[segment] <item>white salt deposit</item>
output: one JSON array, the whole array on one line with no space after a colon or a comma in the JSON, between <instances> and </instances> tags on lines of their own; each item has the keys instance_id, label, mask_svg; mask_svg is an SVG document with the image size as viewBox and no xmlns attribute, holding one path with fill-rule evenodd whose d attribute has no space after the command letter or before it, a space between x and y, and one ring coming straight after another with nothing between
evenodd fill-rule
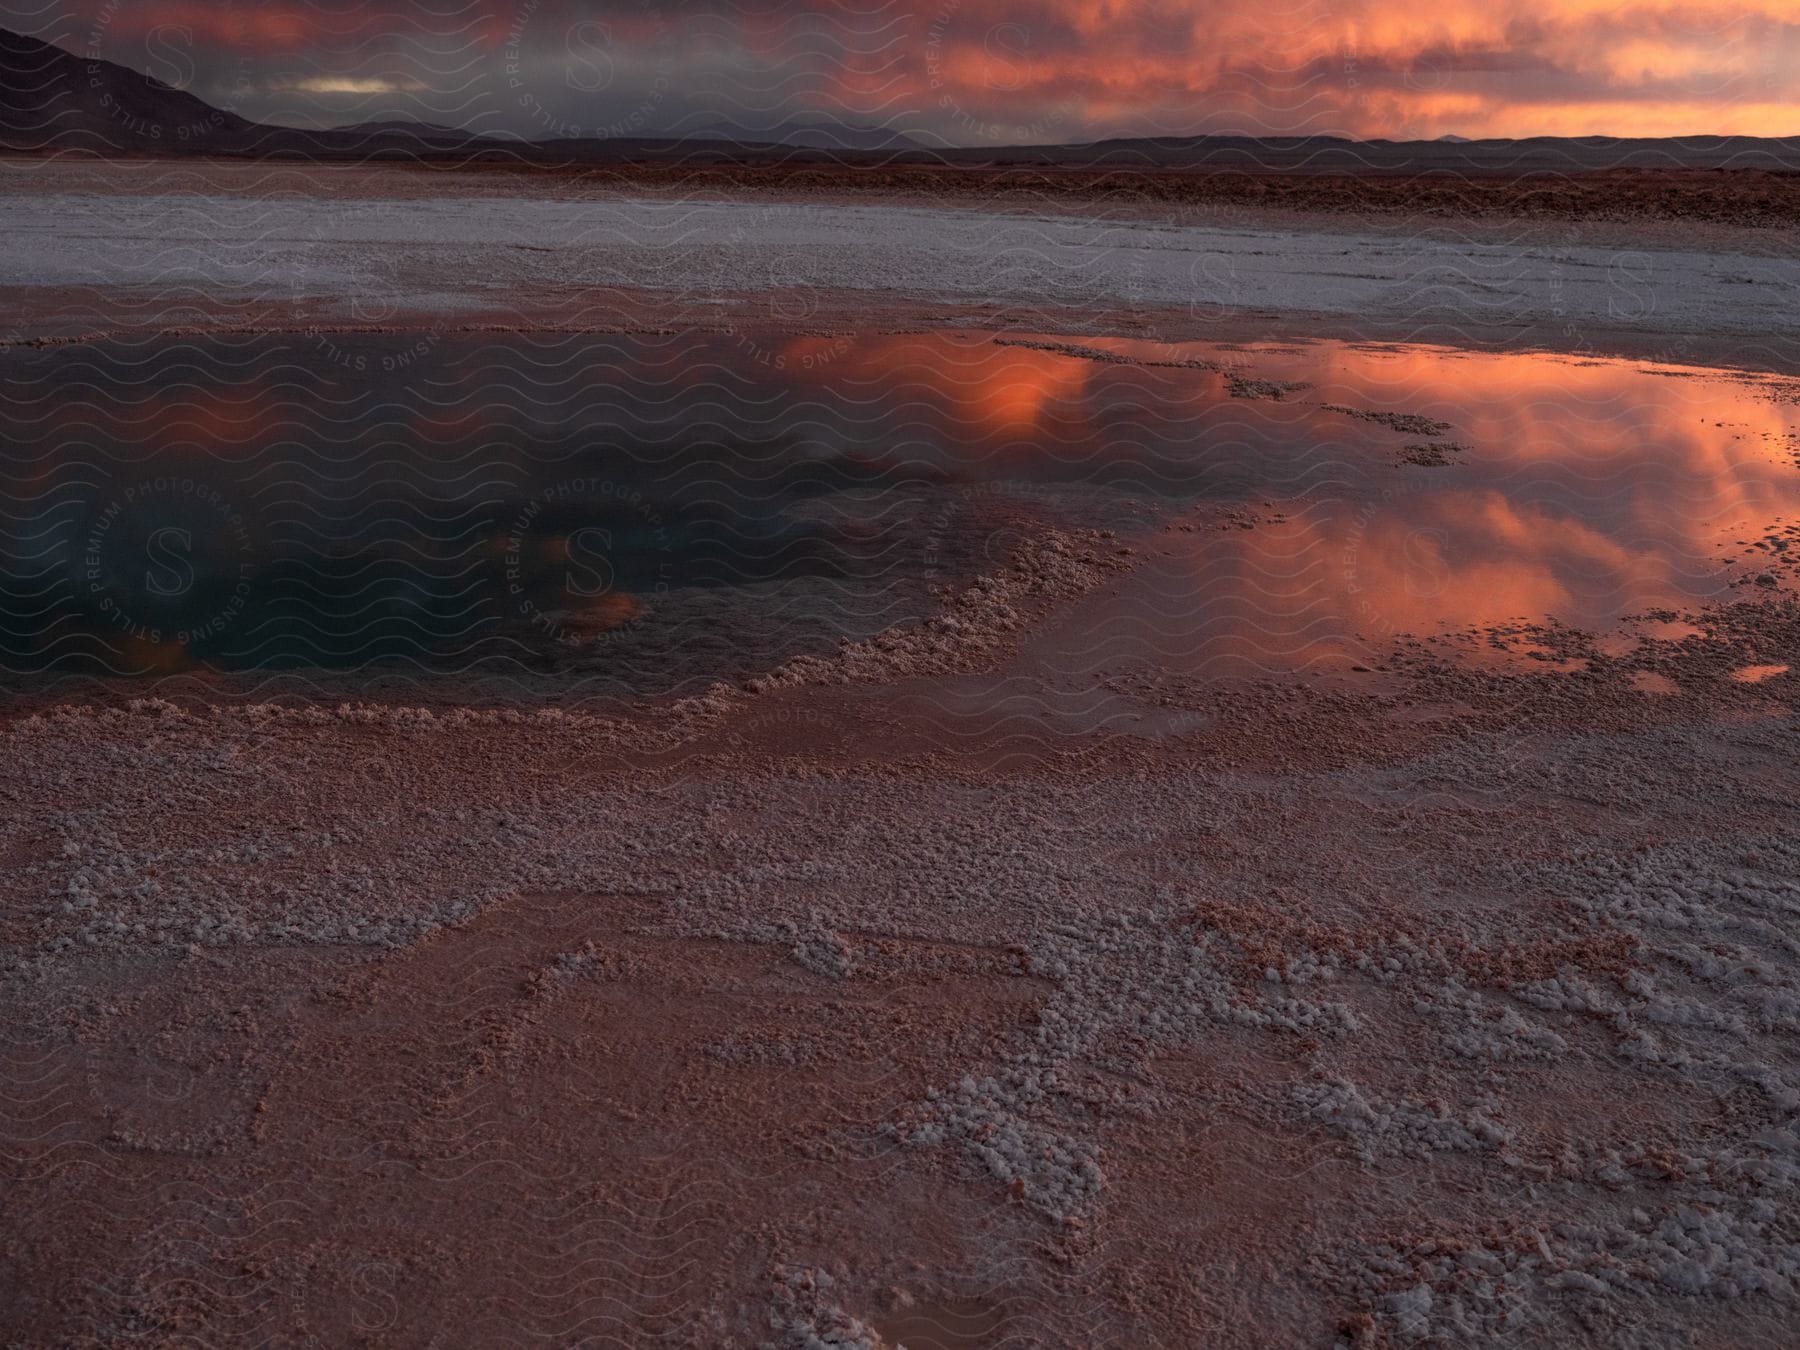
<instances>
[{"instance_id":1,"label":"white salt deposit","mask_svg":"<svg viewBox=\"0 0 1800 1350\"><path fill-rule=\"evenodd\" d=\"M1791 1324L1800 1294L1800 1074L1792 1052L1800 1006L1800 838L1794 836L1792 722L1762 706L1766 687L1714 680L1724 714L1698 724L1603 728L1495 684L1489 707L1552 709L1495 791L1490 716L1393 727L1382 696L1333 703L1295 730L1293 689L1244 688L1191 742L1167 746L1039 734L1032 753L1004 770L942 750L829 756L732 750L731 720L791 703L857 728L892 680L949 672L958 680L1016 658L1020 623L1112 575L1099 540L1055 540L943 604L977 638L948 640L927 620L770 681L759 693L721 689L636 723L569 712L263 707L54 709L0 728L12 810L0 827L11 865L4 984L20 1017L67 1005L125 961L190 973L322 949L396 962L552 896L566 928L530 968L563 1009L614 981L606 933L710 945L761 954L799 1011L783 1033L699 1036L683 1072L730 1102L710 1073L803 1072L831 1047L840 1000L926 990L948 968L969 978L946 999L961 1020L985 997L1014 1010L954 1064L895 1040L890 1068L905 1088L833 1121L827 1142L991 1208L1010 1226L1003 1263L1052 1254L1107 1300L1106 1259L1254 1242L1366 1342L1550 1344L1605 1324L1654 1342L1731 1315ZM759 1310L776 1345L875 1346L857 1294L796 1263ZM1644 707L1623 680L1609 717ZM1591 688L1531 675L1538 692ZM1447 673L1469 700L1490 686Z\"/></svg>"},{"instance_id":2,"label":"white salt deposit","mask_svg":"<svg viewBox=\"0 0 1800 1350\"><path fill-rule=\"evenodd\" d=\"M791 288L845 289L1032 306L1113 304L1358 316L1482 329L1531 326L1787 337L1800 330L1793 298L1800 274L1792 257L1455 241L1442 238L1171 225L1164 223L826 203L666 202L613 196L574 201L515 198L346 199L329 196L258 199L217 193L112 195L15 190L0 200L0 286L152 287L223 300L324 300L343 303L346 317L406 310L504 309L532 293L622 287L718 296ZM1719 286L1721 270L1755 285Z\"/></svg>"}]
</instances>

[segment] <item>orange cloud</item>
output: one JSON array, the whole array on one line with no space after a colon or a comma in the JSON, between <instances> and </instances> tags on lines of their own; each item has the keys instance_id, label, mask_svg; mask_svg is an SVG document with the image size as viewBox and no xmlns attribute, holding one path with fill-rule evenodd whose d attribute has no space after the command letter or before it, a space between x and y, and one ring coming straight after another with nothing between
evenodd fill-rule
<instances>
[{"instance_id":1,"label":"orange cloud","mask_svg":"<svg viewBox=\"0 0 1800 1350\"><path fill-rule=\"evenodd\" d=\"M193 0L68 0L45 37L143 66L148 35L174 29L192 35L196 73L250 61L250 83L277 101L236 109L250 116L293 111L295 67L322 85L378 74L401 87L413 75L425 91L410 98L470 125L503 123L524 90L568 125L604 126L622 110L649 108L664 124L638 127L648 134L735 109L778 120L813 111L951 142L1079 140L1115 135L1328 133L1370 137L1800 133L1800 11L1795 0L1440 0L1430 5L1367 0L939 0L905 11L781 0L691 0L650 13L639 0L473 0L450 19L395 0L215 5ZM575 84L568 79L572 49L589 58Z\"/></svg>"}]
</instances>

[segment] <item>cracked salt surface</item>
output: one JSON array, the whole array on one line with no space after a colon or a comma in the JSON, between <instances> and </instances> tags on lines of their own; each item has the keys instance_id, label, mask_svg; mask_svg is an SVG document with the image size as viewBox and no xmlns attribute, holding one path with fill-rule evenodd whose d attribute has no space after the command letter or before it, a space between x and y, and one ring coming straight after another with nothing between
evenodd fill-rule
<instances>
[{"instance_id":1,"label":"cracked salt surface","mask_svg":"<svg viewBox=\"0 0 1800 1350\"><path fill-rule=\"evenodd\" d=\"M1101 1201L1105 1181L1095 1140L1041 1123L1056 1116L1060 1076L1108 1031L1123 1026L1148 1039L1192 1038L1213 1022L1347 1038L1364 1029L1347 1005L1287 997L1287 986L1343 978L1334 956L1287 952L1288 971L1265 969L1248 999L1212 953L1230 938L1179 935L1165 910L1104 922L1050 928L1029 943L1032 969L1059 985L1030 1044L990 1076L968 1077L933 1094L902 1133L911 1145L954 1143L990 1176L1057 1221L1084 1220ZM378 874L369 861L319 862L385 835L378 821L283 834L256 824L192 850L127 843L100 809L67 814L53 871L67 878L52 953L74 941L404 941L480 906L479 870L462 874L455 902L408 884L409 875L442 872L444 856L476 858L485 850L455 850L470 813L424 809L408 821L416 842L383 857ZM1800 887L1688 847L1625 861L1602 856L1578 868L1527 870L1530 881L1558 886L1596 917L1620 924L1693 989L1672 995L1641 967L1608 985L1570 972L1514 985L1510 991L1532 1008L1604 1019L1623 1059L1660 1071L1705 1067L1736 1074L1768 1093L1773 1108L1794 1110L1792 1074L1761 1061L1670 1039L1721 1035L1742 1042L1795 1027L1794 939L1772 923L1800 910ZM1694 1292L1790 1290L1795 1249L1771 1237L1779 1212L1753 1197L1691 1238L1687 1218L1571 1231L1554 1263L1523 1256L1511 1268L1515 1282L1578 1271L1611 1252ZM1361 1155L1499 1148L1515 1141L1490 1115L1373 1098L1348 1078L1328 1077L1294 1087L1300 1111L1347 1138ZM530 859L532 841L656 813L650 801L610 795L494 822L521 846L498 868L486 894L536 885L643 888L641 873L598 858ZM240 756L256 717L198 722L164 713L79 718L62 726L125 734L102 758L114 772L139 753L163 769L218 784L217 764ZM685 867L681 908L713 914L753 905L773 881L848 876L821 839L774 848L768 863L754 863L751 839L727 839L727 870ZM1420 1002L1458 1012L1446 1050L1503 1059L1517 1040L1535 1057L1555 1058L1564 1040L1503 1005L1486 1017L1486 999L1456 980L1418 983ZM1796 1172L1792 1121L1753 1152L1690 1156L1686 1169L1709 1175L1725 1158L1738 1181L1790 1193ZM957 885L982 855L938 843L936 849L907 847L920 900ZM803 964L814 949L837 976L854 970L828 910L810 906L795 917ZM1402 945L1364 948L1357 959L1392 982L1435 961ZM1460 1306L1413 1297L1392 1305L1400 1330ZM14 734L65 764L67 743L53 722ZM306 893L279 878L282 865L299 858L317 879ZM1764 867L1792 865L1794 848L1781 840L1759 843ZM1004 812L973 834L992 850L1010 829ZM864 830L852 852L866 856L882 834L913 832L893 824ZM1068 894L1075 849L1065 839L1054 893ZM1046 895L1025 869L999 896ZM1587 1165L1601 1185L1626 1179L1611 1160ZM382 896L406 898L405 912L371 916ZM935 813L917 800L902 818L923 823ZM1162 799L1153 819L1179 819L1173 802ZM319 728L357 725L356 720L302 719ZM748 810L774 786L766 784L738 802ZM1064 821L1081 818L1067 801L1052 809ZM1708 1188L1710 1205L1743 1198ZM182 890L166 894L161 877L180 877ZM1721 945L1731 935L1756 947ZM1029 830L1030 808L1013 818Z\"/></svg>"},{"instance_id":2,"label":"cracked salt surface","mask_svg":"<svg viewBox=\"0 0 1800 1350\"><path fill-rule=\"evenodd\" d=\"M720 689L645 723L544 711L135 707L46 712L0 732L19 802L7 983L39 1001L107 955L245 960L289 948L410 949L531 893L645 901L644 932L770 949L831 989L877 988L930 967L896 962L893 943L948 944L999 955L1041 994L1030 1021L964 1072L913 1063L926 1088L841 1132L950 1179L1036 1227L1075 1273L1158 1237L1131 1208L1134 1187L1202 1183L1204 1151L1162 1174L1168 1125L1235 1119L1272 1141L1283 1186L1318 1171L1297 1227L1220 1194L1203 1201L1223 1243L1271 1244L1285 1269L1315 1271L1349 1339L1548 1343L1591 1325L1680 1328L1724 1314L1791 1320L1800 1290L1800 1084L1792 1041L1800 1025L1800 842L1792 833L1793 727L1762 708L1764 687L1715 681L1740 716L1687 727L1595 730L1572 709L1492 782L1493 731L1476 719L1386 728L1375 705L1361 705L1365 761L1254 767L1234 753L1140 746L1043 756L1015 772L871 758L836 764L718 754L733 721L787 699L851 698L869 683L975 667L1015 650L1015 616L1082 594L1112 571L1060 540L945 606L979 618L980 641L949 640L926 622L748 690ZM768 1314L776 1345L877 1345L857 1307L867 1290L798 1264L778 1276ZM566 1002L608 967L595 940L560 944L545 966ZM708 1038L697 1052L708 1065L804 1065L809 1055ZM1290 704L1282 690L1243 691L1236 720L1247 736ZM1643 714L1623 677L1607 715ZM1511 700L1507 717L1542 716L1555 700ZM1169 1065L1214 1065L1182 1079Z\"/></svg>"},{"instance_id":3,"label":"cracked salt surface","mask_svg":"<svg viewBox=\"0 0 1800 1350\"><path fill-rule=\"evenodd\" d=\"M796 1268L778 1267L772 1274L773 1295L769 1323L777 1332L777 1338L764 1343L765 1350L884 1350L886 1343L876 1332L831 1300L835 1280L829 1272L809 1267Z\"/></svg>"}]
</instances>

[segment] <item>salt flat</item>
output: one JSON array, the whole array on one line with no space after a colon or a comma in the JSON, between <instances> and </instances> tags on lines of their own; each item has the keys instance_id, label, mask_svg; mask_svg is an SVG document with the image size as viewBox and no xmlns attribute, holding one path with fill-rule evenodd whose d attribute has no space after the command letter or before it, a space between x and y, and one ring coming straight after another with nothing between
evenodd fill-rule
<instances>
[{"instance_id":1,"label":"salt flat","mask_svg":"<svg viewBox=\"0 0 1800 1350\"><path fill-rule=\"evenodd\" d=\"M0 1210L29 1344L176 1333L236 1344L292 1324L329 1343L543 1339L797 1346L1238 1344L1289 1345L1786 1345L1800 1304L1800 849L1794 689L1800 674L1800 385L1719 365L1795 363L1794 262L1767 256L1769 235L1428 226L1274 217L1203 223L758 199L682 203L532 180L428 196L210 167L227 189L109 164L96 191L0 190L9 593L0 628L16 689L0 717L0 1076Z\"/></svg>"},{"instance_id":2,"label":"salt flat","mask_svg":"<svg viewBox=\"0 0 1800 1350\"><path fill-rule=\"evenodd\" d=\"M0 263L0 287L156 289L185 299L283 301L412 310L519 311L546 297L619 289L712 298L749 292L801 289L912 297L949 306L1172 310L1200 321L1228 312L1268 317L1347 316L1396 336L1427 330L1486 341L1525 331L1575 346L1573 334L1638 334L1673 352L1701 339L1752 340L1754 347L1783 349L1800 336L1800 262L1790 256L1548 243L1540 230L1511 243L1432 235L1176 225L1152 221L812 202L659 201L623 196L578 200L479 196L418 199L207 193L106 194L16 190L0 200L0 225L10 244Z\"/></svg>"}]
</instances>

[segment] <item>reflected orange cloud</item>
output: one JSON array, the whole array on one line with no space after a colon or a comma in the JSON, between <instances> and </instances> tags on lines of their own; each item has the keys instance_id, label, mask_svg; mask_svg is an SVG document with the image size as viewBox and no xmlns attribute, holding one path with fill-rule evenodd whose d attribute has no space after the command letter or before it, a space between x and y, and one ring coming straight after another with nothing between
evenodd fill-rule
<instances>
[{"instance_id":1,"label":"reflected orange cloud","mask_svg":"<svg viewBox=\"0 0 1800 1350\"><path fill-rule=\"evenodd\" d=\"M1065 635L1071 649L1131 652L1133 642L1205 665L1223 648L1265 668L1362 659L1393 636L1548 617L1597 630L1634 611L1717 600L1767 566L1770 523L1800 518L1800 399L1781 377L1552 355L1324 341L1259 347L1005 333L777 337L719 332L680 343L610 341L555 359L530 351L524 387L486 338L447 342L441 371L418 386L394 371L350 397L322 351L272 379L181 351L158 366L71 349L45 362L81 363L87 397L15 400L16 496L71 501L61 544L71 579L84 577L96 534L129 541L161 522L192 530L219 586L269 539L341 580L361 617L371 576L391 600L455 602L479 576L506 582L504 614L581 643L660 609L651 557L665 525L753 566L885 556L907 511L865 513L870 501L914 500L931 519L954 519L966 494L1058 520L1130 501L1138 599L1095 601L1089 632ZM576 527L622 516L617 575L602 586L597 555L573 550ZM787 541L767 557L737 551L741 538ZM1440 468L1408 449L1423 438L1438 446ZM94 396L93 369L113 372L110 397ZM451 563L464 546L482 551L478 569ZM404 509L362 510L396 491Z\"/></svg>"},{"instance_id":2,"label":"reflected orange cloud","mask_svg":"<svg viewBox=\"0 0 1800 1350\"><path fill-rule=\"evenodd\" d=\"M1720 592L1725 541L1745 524L1800 512L1800 468L1784 449L1798 424L1791 388L1775 378L1543 353L1472 353L1432 347L1307 343L1278 356L1120 338L1016 338L1039 346L971 346L948 360L940 336L797 339L784 349L786 377L828 398L831 388L929 387L951 415L970 459L1008 445L1008 462L1038 473L1061 457L1076 463L1083 440L1147 462L1174 451L1155 442L1171 432L1187 443L1193 467L1176 478L1321 476L1335 485L1364 484L1345 495L1275 503L1282 511L1248 529L1212 527L1173 536L1178 562L1146 580L1141 613L1126 605L1120 626L1069 641L1119 643L1123 632L1190 649L1203 664L1225 650L1262 667L1357 660L1389 638L1549 618L1601 628L1620 616ZM1425 417L1450 424L1439 440L1460 446L1446 470L1402 466L1395 454L1414 434L1332 410L1333 406ZM1306 383L1280 401L1232 398L1224 372L1241 362L1246 373ZM1115 445L1102 437L1110 397L1130 393L1133 433Z\"/></svg>"},{"instance_id":3,"label":"reflected orange cloud","mask_svg":"<svg viewBox=\"0 0 1800 1350\"><path fill-rule=\"evenodd\" d=\"M928 381L958 418L998 437L1017 437L1038 428L1051 407L1078 402L1101 367L1052 352L1019 347L978 346L965 360L947 368L942 359L942 340L925 336L862 337L846 348L845 339L802 337L784 343L785 371L805 382L821 386L841 384L846 378L891 382L899 378Z\"/></svg>"},{"instance_id":4,"label":"reflected orange cloud","mask_svg":"<svg viewBox=\"0 0 1800 1350\"><path fill-rule=\"evenodd\" d=\"M1646 548L1630 548L1580 520L1541 509L1518 508L1494 491L1436 496L1403 518L1395 514L1381 518L1361 530L1353 595L1378 632L1427 632L1447 626L1481 626L1566 612L1573 598L1561 574L1609 578L1618 591L1621 611L1640 607L1666 595L1668 560ZM1327 553L1346 544L1342 538L1325 542Z\"/></svg>"},{"instance_id":5,"label":"reflected orange cloud","mask_svg":"<svg viewBox=\"0 0 1800 1350\"><path fill-rule=\"evenodd\" d=\"M131 445L173 458L231 456L269 439L282 426L280 397L265 380L256 379L237 387L201 386L194 382L167 389L145 389L138 396L109 401L86 399L61 403L48 421L71 444Z\"/></svg>"},{"instance_id":6,"label":"reflected orange cloud","mask_svg":"<svg viewBox=\"0 0 1800 1350\"><path fill-rule=\"evenodd\" d=\"M1272 531L1257 530L1233 542L1248 573L1292 574L1301 558L1307 613L1339 631L1377 637L1554 617L1583 626L1708 592L1729 533L1800 507L1800 468L1777 449L1796 424L1792 407L1751 379L1738 391L1690 371L1613 361L1583 363L1536 353L1472 356L1422 350L1376 352L1329 346L1318 352L1320 387L1358 395L1367 406L1404 408L1453 421L1452 434L1471 447L1444 479L1403 478L1376 506L1311 512Z\"/></svg>"},{"instance_id":7,"label":"reflected orange cloud","mask_svg":"<svg viewBox=\"0 0 1800 1350\"><path fill-rule=\"evenodd\" d=\"M1160 534L1137 600L1062 639L1074 650L1151 640L1160 657L1183 651L1199 666L1281 668L1361 660L1392 638L1547 619L1602 630L1621 616L1726 595L1728 554L1754 567L1755 551L1733 545L1800 511L1800 468L1789 450L1800 424L1790 380L1616 360L1588 360L1543 353L1469 353L1440 348L1311 343L1276 354L1086 337L1069 346L1143 360L1206 359L1310 386L1278 402L1230 399L1212 372L1166 371L1189 385L1190 439L1199 480L1328 483L1331 490L1262 503L1251 528L1199 513L1189 528ZM1411 466L1397 452L1423 434L1351 416L1333 407L1428 418L1449 424L1436 442L1457 445L1444 469ZM1091 366L1090 404L1103 374L1122 367L1073 355L1032 354Z\"/></svg>"}]
</instances>

